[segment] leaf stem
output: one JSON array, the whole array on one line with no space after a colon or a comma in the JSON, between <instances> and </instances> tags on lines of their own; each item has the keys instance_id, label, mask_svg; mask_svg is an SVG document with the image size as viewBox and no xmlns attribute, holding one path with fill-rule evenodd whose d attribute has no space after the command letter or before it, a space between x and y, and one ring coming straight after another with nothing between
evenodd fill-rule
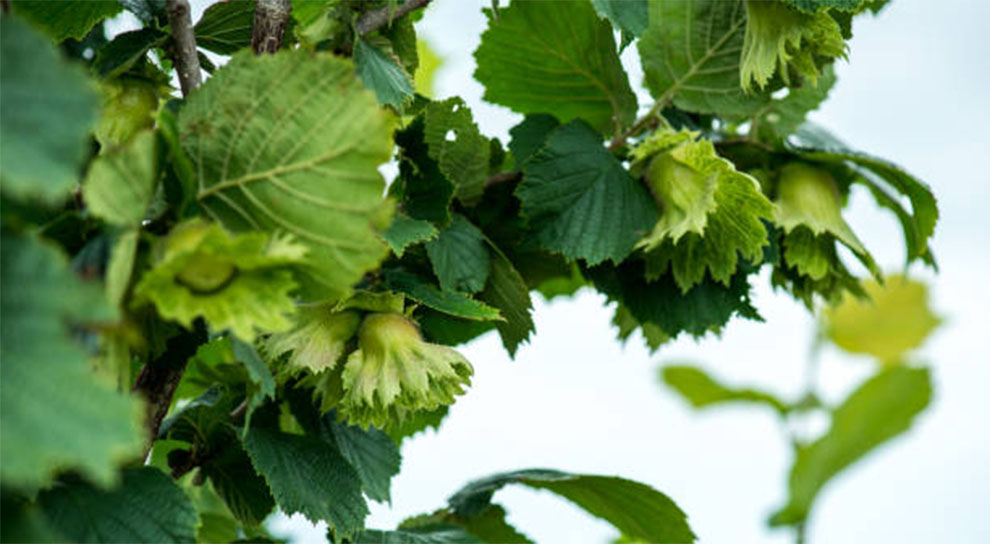
<instances>
[{"instance_id":1,"label":"leaf stem","mask_svg":"<svg viewBox=\"0 0 990 544\"><path fill-rule=\"evenodd\" d=\"M397 19L416 9L422 8L429 4L432 0L408 0L404 3L394 7L394 14L388 5L363 13L358 19L356 25L357 34L362 36L389 24L392 20Z\"/></svg>"},{"instance_id":2,"label":"leaf stem","mask_svg":"<svg viewBox=\"0 0 990 544\"><path fill-rule=\"evenodd\" d=\"M190 15L190 8L188 0L166 0L166 9L174 43L174 59L183 96L187 96L202 82L197 48Z\"/></svg>"},{"instance_id":3,"label":"leaf stem","mask_svg":"<svg viewBox=\"0 0 990 544\"><path fill-rule=\"evenodd\" d=\"M669 99L666 94L658 99L646 114L638 120L627 130L617 135L608 146L608 150L613 153L626 144L627 139L638 134L654 122L657 122L669 126L660 113L669 103Z\"/></svg>"},{"instance_id":4,"label":"leaf stem","mask_svg":"<svg viewBox=\"0 0 990 544\"><path fill-rule=\"evenodd\" d=\"M254 15L251 43L254 54L259 55L266 53L274 54L281 46L291 13L291 0L257 0Z\"/></svg>"}]
</instances>

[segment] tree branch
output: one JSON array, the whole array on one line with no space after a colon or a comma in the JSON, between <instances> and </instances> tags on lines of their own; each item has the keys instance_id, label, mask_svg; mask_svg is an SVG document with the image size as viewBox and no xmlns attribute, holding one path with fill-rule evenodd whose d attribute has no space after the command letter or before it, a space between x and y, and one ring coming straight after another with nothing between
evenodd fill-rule
<instances>
[{"instance_id":1,"label":"tree branch","mask_svg":"<svg viewBox=\"0 0 990 544\"><path fill-rule=\"evenodd\" d=\"M274 54L281 46L291 13L291 0L257 0L254 16L251 44L256 55L260 55L265 53Z\"/></svg>"},{"instance_id":2,"label":"tree branch","mask_svg":"<svg viewBox=\"0 0 990 544\"><path fill-rule=\"evenodd\" d=\"M188 0L166 0L166 9L174 45L174 60L183 96L186 96L202 82L198 54L190 14L190 8Z\"/></svg>"},{"instance_id":3,"label":"tree branch","mask_svg":"<svg viewBox=\"0 0 990 544\"><path fill-rule=\"evenodd\" d=\"M406 0L406 2L395 7L394 13L391 13L388 5L363 13L359 18L356 24L358 34L363 36L386 25L392 20L400 18L404 16L413 10L425 7L432 0Z\"/></svg>"}]
</instances>

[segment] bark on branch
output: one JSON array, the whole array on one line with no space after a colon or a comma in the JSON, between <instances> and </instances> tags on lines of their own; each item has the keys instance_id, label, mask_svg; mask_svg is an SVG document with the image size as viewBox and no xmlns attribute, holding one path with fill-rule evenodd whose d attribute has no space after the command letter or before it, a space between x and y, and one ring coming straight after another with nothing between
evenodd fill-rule
<instances>
[{"instance_id":1,"label":"bark on branch","mask_svg":"<svg viewBox=\"0 0 990 544\"><path fill-rule=\"evenodd\" d=\"M390 20L398 19L416 9L422 8L429 4L431 0L408 0L402 4L397 5L392 13L387 5L364 13L360 16L356 24L358 34L363 36L388 24Z\"/></svg>"},{"instance_id":2,"label":"bark on branch","mask_svg":"<svg viewBox=\"0 0 990 544\"><path fill-rule=\"evenodd\" d=\"M166 0L166 9L174 45L174 60L183 96L187 96L194 89L199 86L202 80L197 48L190 13L190 8L188 0Z\"/></svg>"},{"instance_id":3,"label":"bark on branch","mask_svg":"<svg viewBox=\"0 0 990 544\"><path fill-rule=\"evenodd\" d=\"M255 54L260 55L265 53L274 54L281 46L291 13L291 0L257 0L254 15L251 44Z\"/></svg>"}]
</instances>

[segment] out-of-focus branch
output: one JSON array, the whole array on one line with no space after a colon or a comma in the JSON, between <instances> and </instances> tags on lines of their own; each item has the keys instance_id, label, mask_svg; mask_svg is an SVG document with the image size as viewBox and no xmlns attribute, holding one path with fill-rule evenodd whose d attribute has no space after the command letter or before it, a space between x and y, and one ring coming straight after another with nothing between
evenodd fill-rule
<instances>
[{"instance_id":1,"label":"out-of-focus branch","mask_svg":"<svg viewBox=\"0 0 990 544\"><path fill-rule=\"evenodd\" d=\"M356 28L359 35L365 35L386 25L392 20L400 18L413 10L425 7L432 0L409 0L395 7L393 14L387 5L364 13L359 18L356 24Z\"/></svg>"},{"instance_id":2,"label":"out-of-focus branch","mask_svg":"<svg viewBox=\"0 0 990 544\"><path fill-rule=\"evenodd\" d=\"M194 89L199 86L202 80L200 66L188 0L166 0L166 9L174 45L174 60L183 96L187 96Z\"/></svg>"},{"instance_id":3,"label":"out-of-focus branch","mask_svg":"<svg viewBox=\"0 0 990 544\"><path fill-rule=\"evenodd\" d=\"M291 13L291 0L257 0L254 15L251 45L255 54L260 55L265 53L274 54L281 46Z\"/></svg>"}]
</instances>

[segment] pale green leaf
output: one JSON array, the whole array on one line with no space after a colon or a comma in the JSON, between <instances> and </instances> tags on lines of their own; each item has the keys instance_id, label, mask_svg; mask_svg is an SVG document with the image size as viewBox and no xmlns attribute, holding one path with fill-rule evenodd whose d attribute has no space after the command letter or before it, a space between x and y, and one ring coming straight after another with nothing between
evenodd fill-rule
<instances>
[{"instance_id":1,"label":"pale green leaf","mask_svg":"<svg viewBox=\"0 0 990 544\"><path fill-rule=\"evenodd\" d=\"M56 41L60 42L70 37L81 41L97 23L122 11L123 7L120 3L112 1L74 0L20 0L13 3L13 10L15 14L29 21Z\"/></svg>"},{"instance_id":2,"label":"pale green leaf","mask_svg":"<svg viewBox=\"0 0 990 544\"><path fill-rule=\"evenodd\" d=\"M399 111L413 98L414 94L411 78L404 68L386 40L381 41L385 43L373 43L363 38L358 38L354 48L354 60L358 74L366 87L375 93L379 103L391 106Z\"/></svg>"},{"instance_id":3,"label":"pale green leaf","mask_svg":"<svg viewBox=\"0 0 990 544\"><path fill-rule=\"evenodd\" d=\"M628 537L656 543L692 543L697 539L687 523L685 513L667 496L644 484L622 478L591 475L572 474L548 469L531 469L497 474L469 483L449 499L450 506L457 515L467 517L480 513L489 505L493 494L505 485L515 483L536 489L548 490L570 501L590 514L607 521Z\"/></svg>"},{"instance_id":4,"label":"pale green leaf","mask_svg":"<svg viewBox=\"0 0 990 544\"><path fill-rule=\"evenodd\" d=\"M0 187L6 196L40 201L49 205L55 205L66 199L78 181L80 167L88 152L88 140L91 128L96 119L98 101L96 93L81 71L63 61L55 47L18 18L6 16L0 19L0 103L0 141ZM43 2L54 5L58 2Z\"/></svg>"},{"instance_id":5,"label":"pale green leaf","mask_svg":"<svg viewBox=\"0 0 990 544\"><path fill-rule=\"evenodd\" d=\"M414 219L403 213L398 212L389 227L382 235L394 254L401 258L408 247L435 239L438 233L437 229L428 221L419 219Z\"/></svg>"},{"instance_id":6,"label":"pale green leaf","mask_svg":"<svg viewBox=\"0 0 990 544\"><path fill-rule=\"evenodd\" d=\"M355 544L480 544L484 541L479 540L458 527L439 525L428 528L394 530L390 531L369 529L358 534L355 540Z\"/></svg>"},{"instance_id":7,"label":"pale green leaf","mask_svg":"<svg viewBox=\"0 0 990 544\"><path fill-rule=\"evenodd\" d=\"M124 78L103 80L100 87L102 98L100 119L94 131L94 135L100 144L102 150L107 150L126 143L142 130L153 128L159 100L156 88L152 83L134 78Z\"/></svg>"},{"instance_id":8,"label":"pale green leaf","mask_svg":"<svg viewBox=\"0 0 990 544\"><path fill-rule=\"evenodd\" d=\"M140 235L138 230L130 230L120 235L115 242L111 252L106 271L105 281L106 285L106 298L112 307L120 307L130 283Z\"/></svg>"},{"instance_id":9,"label":"pale green leaf","mask_svg":"<svg viewBox=\"0 0 990 544\"><path fill-rule=\"evenodd\" d=\"M102 490L80 480L71 480L39 494L38 501L51 525L72 542L194 542L198 517L195 509L189 498L171 478L158 469L151 467L124 470L121 486L108 490Z\"/></svg>"},{"instance_id":10,"label":"pale green leaf","mask_svg":"<svg viewBox=\"0 0 990 544\"><path fill-rule=\"evenodd\" d=\"M742 50L746 23L746 12L742 0L720 0L670 1L653 0L650 4L650 25L639 39L638 46L647 85L652 95L661 103L670 102L684 111L725 115L751 115L769 102L769 94L745 94L740 85L740 54Z\"/></svg>"},{"instance_id":11,"label":"pale green leaf","mask_svg":"<svg viewBox=\"0 0 990 544\"><path fill-rule=\"evenodd\" d=\"M251 428L244 440L244 445L255 468L267 481L279 507L288 514L299 512L312 522L327 521L336 534L346 537L361 529L368 512L367 504L361 494L361 481L355 470L335 448L318 438L288 434L268 429Z\"/></svg>"},{"instance_id":12,"label":"pale green leaf","mask_svg":"<svg viewBox=\"0 0 990 544\"><path fill-rule=\"evenodd\" d=\"M732 163L718 156L710 140L693 140L694 133L665 131L656 134L632 152L636 163L643 163L645 180L662 213L653 230L637 244L647 252L648 278L657 278L671 267L674 278L684 293L702 281L707 273L715 280L728 286L739 265L740 258L755 264L763 258L763 248L767 243L767 231L762 222L773 217L773 206L762 194L759 182L748 175L737 171Z\"/></svg>"},{"instance_id":13,"label":"pale green leaf","mask_svg":"<svg viewBox=\"0 0 990 544\"><path fill-rule=\"evenodd\" d=\"M424 140L428 146L430 157L436 161L445 177L455 184L457 198L466 203L473 203L479 198L484 190L484 183L488 176L491 148L489 140L481 134L473 119L471 112L462 99L455 97L441 102L431 102L426 108L424 119Z\"/></svg>"},{"instance_id":14,"label":"pale green leaf","mask_svg":"<svg viewBox=\"0 0 990 544\"><path fill-rule=\"evenodd\" d=\"M754 81L762 89L766 87L775 73L789 86L791 70L814 84L820 75L818 64L823 59L845 58L847 48L838 23L827 13L806 14L791 8L782 2L746 0L746 29L740 64L740 78L743 89L750 93Z\"/></svg>"},{"instance_id":15,"label":"pale green leaf","mask_svg":"<svg viewBox=\"0 0 990 544\"><path fill-rule=\"evenodd\" d=\"M553 2L533 0L517 0L489 20L489 24L474 55L478 64L474 77L485 86L484 100L508 107L520 113L551 113L563 122L578 118L584 119L597 130L612 133L616 127L629 125L636 113L637 103L617 54L612 29L608 23L599 19L589 2Z\"/></svg>"},{"instance_id":16,"label":"pale green leaf","mask_svg":"<svg viewBox=\"0 0 990 544\"><path fill-rule=\"evenodd\" d=\"M303 277L304 299L342 298L366 271L377 266L388 250L376 232L384 230L389 211L382 198L384 183L376 167L391 157L390 124L387 115L357 80L351 63L327 53L313 53L302 49L255 57L249 50L237 54L189 97L179 116L183 146L192 159L199 182L198 201L205 211L231 229L285 230L309 247Z\"/></svg>"},{"instance_id":17,"label":"pale green leaf","mask_svg":"<svg viewBox=\"0 0 990 544\"><path fill-rule=\"evenodd\" d=\"M153 131L142 131L123 147L103 154L92 162L82 187L84 200L88 208L93 214L111 224L123 227L135 228L140 226L154 197L158 179L157 156L157 137Z\"/></svg>"},{"instance_id":18,"label":"pale green leaf","mask_svg":"<svg viewBox=\"0 0 990 544\"><path fill-rule=\"evenodd\" d=\"M905 354L920 346L941 321L932 311L928 302L928 291L925 284L899 275L887 277L883 285L873 281L864 282L863 286L869 298L864 300L846 295L839 305L826 308L824 313L826 334L837 345L848 352L870 354L886 364L900 362Z\"/></svg>"},{"instance_id":19,"label":"pale green leaf","mask_svg":"<svg viewBox=\"0 0 990 544\"><path fill-rule=\"evenodd\" d=\"M815 83L807 82L800 87L789 89L788 95L781 99L775 99L762 108L752 116L751 132L767 140L783 140L796 131L804 121L808 112L816 110L827 97L829 92L836 82L835 71L830 63L822 69L822 74Z\"/></svg>"},{"instance_id":20,"label":"pale green leaf","mask_svg":"<svg viewBox=\"0 0 990 544\"><path fill-rule=\"evenodd\" d=\"M287 332L273 334L266 340L265 351L272 357L277 357L286 353L290 353L287 361L290 366L299 369L307 369L314 373L335 368L338 360L344 355L347 341L356 333L360 322L359 314L352 311L338 311L330 304L319 304L301 308L295 319L294 327Z\"/></svg>"},{"instance_id":21,"label":"pale green leaf","mask_svg":"<svg viewBox=\"0 0 990 544\"><path fill-rule=\"evenodd\" d=\"M931 381L928 369L895 366L878 373L859 387L833 413L831 427L825 435L810 444L800 448L790 474L788 503L770 518L771 525L783 525L801 523L806 519L816 496L830 479L883 443L908 430L914 418L928 405L931 395Z\"/></svg>"},{"instance_id":22,"label":"pale green leaf","mask_svg":"<svg viewBox=\"0 0 990 544\"><path fill-rule=\"evenodd\" d=\"M453 215L452 223L439 233L437 237L426 244L427 253L442 290L475 293L483 289L489 274L489 264L491 260L484 236L480 230L461 215Z\"/></svg>"},{"instance_id":23,"label":"pale green leaf","mask_svg":"<svg viewBox=\"0 0 990 544\"><path fill-rule=\"evenodd\" d=\"M645 187L630 176L619 162L605 150L597 133L581 120L563 125L551 133L545 146L523 166L523 178L515 192L521 203L521 212L534 229L536 241L544 248L561 253L570 259L584 259L591 265L609 259L618 263L631 252L635 244L656 221L657 209Z\"/></svg>"},{"instance_id":24,"label":"pale green leaf","mask_svg":"<svg viewBox=\"0 0 990 544\"><path fill-rule=\"evenodd\" d=\"M879 0L783 0L783 2L800 10L807 13L812 13L821 12L830 9L834 9L842 11L858 11L870 4L874 3L878 3Z\"/></svg>"},{"instance_id":25,"label":"pale green leaf","mask_svg":"<svg viewBox=\"0 0 990 544\"><path fill-rule=\"evenodd\" d=\"M747 388L740 389L727 387L716 381L700 369L690 366L670 365L662 368L661 373L663 381L669 386L674 389L695 408L703 408L724 403L735 402L742 402L768 405L782 415L790 409L786 404L772 395L764 392Z\"/></svg>"},{"instance_id":26,"label":"pale green leaf","mask_svg":"<svg viewBox=\"0 0 990 544\"><path fill-rule=\"evenodd\" d=\"M251 342L260 332L282 332L291 328L289 317L297 308L290 294L297 286L288 267L302 261L307 249L289 237L253 232L232 236L219 226L200 219L193 219L176 226L167 238L159 242L155 264L142 277L135 289L136 300L153 302L162 316L190 328L197 317L202 317L217 331L228 329L245 341Z\"/></svg>"},{"instance_id":27,"label":"pale green leaf","mask_svg":"<svg viewBox=\"0 0 990 544\"><path fill-rule=\"evenodd\" d=\"M497 320L501 318L498 310L463 294L449 291L442 291L414 274L400 270L389 270L384 273L386 283L390 289L403 293L410 298L438 311L457 317L472 320L482 321Z\"/></svg>"},{"instance_id":28,"label":"pale green leaf","mask_svg":"<svg viewBox=\"0 0 990 544\"><path fill-rule=\"evenodd\" d=\"M143 414L139 401L132 396L118 393L91 373L87 352L73 341L67 324L111 320L115 315L98 286L81 282L70 270L66 258L54 247L4 234L2 242L2 281L0 311L4 317L0 322L0 437L0 477L5 484L32 490L47 485L58 470L75 469L104 486L116 480L116 464L137 455L145 440L140 422Z\"/></svg>"}]
</instances>

